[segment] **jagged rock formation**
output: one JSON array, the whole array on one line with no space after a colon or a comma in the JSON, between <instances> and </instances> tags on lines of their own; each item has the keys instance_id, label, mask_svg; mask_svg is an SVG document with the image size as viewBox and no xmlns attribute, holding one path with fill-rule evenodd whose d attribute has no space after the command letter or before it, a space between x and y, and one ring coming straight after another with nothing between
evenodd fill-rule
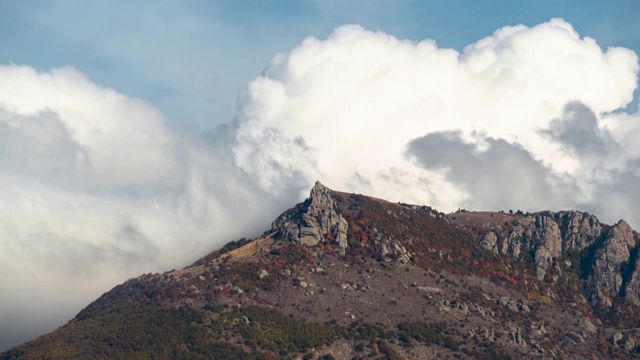
<instances>
[{"instance_id":1,"label":"jagged rock formation","mask_svg":"<svg viewBox=\"0 0 640 360\"><path fill-rule=\"evenodd\" d=\"M601 303L609 307L612 305L610 295L616 295L620 293L623 285L623 281L622 266L630 261L631 250L636 246L633 232L629 225L622 219L618 223L611 227L606 234L603 245L595 253L592 272L589 278L589 282L593 287L595 292L592 296L592 303Z\"/></svg>"},{"instance_id":2,"label":"jagged rock formation","mask_svg":"<svg viewBox=\"0 0 640 360\"><path fill-rule=\"evenodd\" d=\"M562 252L562 238L560 229L554 218L552 213L545 212L523 217L511 231L508 237L502 246L501 253L510 255L517 259L523 251L529 252L534 251L534 259L537 265L536 275L540 280L544 279L547 269L553 264L554 260L560 256Z\"/></svg>"},{"instance_id":3,"label":"jagged rock formation","mask_svg":"<svg viewBox=\"0 0 640 360\"><path fill-rule=\"evenodd\" d=\"M536 213L519 218L503 241L499 253L519 259L522 252L535 252L534 260L538 265L537 274L540 279L544 278L548 268L554 261L564 253L579 252L591 246L601 235L603 226L595 216L576 211L564 211L559 213L547 212Z\"/></svg>"},{"instance_id":4,"label":"jagged rock formation","mask_svg":"<svg viewBox=\"0 0 640 360\"><path fill-rule=\"evenodd\" d=\"M340 254L344 255L348 245L347 240L348 223L338 211L338 208L331 195L331 190L327 188L318 181L312 189L309 197L301 206L294 208L298 211L284 213L273 223L272 229L277 232L277 237L283 240L304 245L313 246L322 241L333 243L338 247Z\"/></svg>"},{"instance_id":5,"label":"jagged rock formation","mask_svg":"<svg viewBox=\"0 0 640 360\"><path fill-rule=\"evenodd\" d=\"M563 211L555 214L555 220L560 228L562 236L562 248L564 252L581 251L592 245L601 235L603 230L603 226L595 216L586 213L575 211Z\"/></svg>"},{"instance_id":6,"label":"jagged rock formation","mask_svg":"<svg viewBox=\"0 0 640 360\"><path fill-rule=\"evenodd\" d=\"M552 266L555 272L554 281L562 274L561 258L566 267L571 266L570 257L578 258L582 257L591 262L583 265L588 275L587 282L592 291L589 299L593 305L612 306L612 296L621 296L636 304L640 304L640 261L637 257L639 247L636 234L625 221L621 220L610 228L600 222L595 216L576 211L566 211L555 213L546 211L526 215L516 218L506 232L490 231L480 241L480 245L489 251L523 261L530 255L536 267L535 275L540 280L544 280Z\"/></svg>"}]
</instances>

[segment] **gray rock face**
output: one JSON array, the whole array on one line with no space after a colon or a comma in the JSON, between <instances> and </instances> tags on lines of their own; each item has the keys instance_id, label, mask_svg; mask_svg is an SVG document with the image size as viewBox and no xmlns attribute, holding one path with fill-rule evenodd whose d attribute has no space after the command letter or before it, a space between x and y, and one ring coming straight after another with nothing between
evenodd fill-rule
<instances>
[{"instance_id":1,"label":"gray rock face","mask_svg":"<svg viewBox=\"0 0 640 360\"><path fill-rule=\"evenodd\" d=\"M610 307L611 302L608 295L619 293L623 284L623 279L621 271L622 265L628 262L630 258L630 251L635 245L635 241L633 232L629 225L622 219L617 224L611 227L607 233L602 247L598 249L595 253L592 273L589 277L589 282L595 290L595 294L592 298L592 304L602 303Z\"/></svg>"},{"instance_id":2,"label":"gray rock face","mask_svg":"<svg viewBox=\"0 0 640 360\"><path fill-rule=\"evenodd\" d=\"M348 245L347 238L348 223L338 212L338 208L331 195L331 190L322 185L319 181L315 185L311 191L310 196L301 207L297 208L299 212L290 212L282 214L272 225L272 229L277 231L277 237L283 240L310 246L316 245L322 241L328 241L333 242L343 256Z\"/></svg>"},{"instance_id":3,"label":"gray rock face","mask_svg":"<svg viewBox=\"0 0 640 360\"><path fill-rule=\"evenodd\" d=\"M590 297L590 303L595 305L600 304L607 307L611 307L613 304L609 297L603 293L602 289L598 287L596 287L596 288Z\"/></svg>"},{"instance_id":4,"label":"gray rock face","mask_svg":"<svg viewBox=\"0 0 640 360\"><path fill-rule=\"evenodd\" d=\"M488 232L480 243L481 246L486 249L495 253L498 253L497 238L496 234L493 232Z\"/></svg>"},{"instance_id":5,"label":"gray rock face","mask_svg":"<svg viewBox=\"0 0 640 360\"><path fill-rule=\"evenodd\" d=\"M347 222L340 214L338 217L337 232L336 230L335 240L342 251L348 247L347 239L348 224Z\"/></svg>"},{"instance_id":6,"label":"gray rock face","mask_svg":"<svg viewBox=\"0 0 640 360\"><path fill-rule=\"evenodd\" d=\"M534 260L537 266L536 271L537 278L543 280L552 265L559 273L560 267L556 260L564 254L571 252L580 252L592 245L602 234L603 226L595 216L575 211L564 211L556 213L546 211L528 215L517 220L516 224L505 237L499 249L501 254L521 260L523 254L528 253L534 254ZM480 242L483 247L491 249L494 240L488 235Z\"/></svg>"},{"instance_id":7,"label":"gray rock face","mask_svg":"<svg viewBox=\"0 0 640 360\"><path fill-rule=\"evenodd\" d=\"M637 257L635 264L635 270L632 274L627 284L625 291L625 296L627 300L637 305L640 305L640 257Z\"/></svg>"},{"instance_id":8,"label":"gray rock face","mask_svg":"<svg viewBox=\"0 0 640 360\"><path fill-rule=\"evenodd\" d=\"M520 260L524 254L533 253L538 279L543 280L552 266L558 274L562 272L557 260L564 254L583 251L596 242L603 232L603 225L593 216L575 211L568 211L555 214L550 212L537 213L520 218L505 238L500 249L500 253ZM632 274L624 289L624 276L621 268L630 261L631 250L635 247L635 235L627 223L621 220L606 233L602 246L595 251L591 274L588 279L590 286L594 289L591 298L592 304L612 305L610 295L618 295L625 289L628 300L640 305L640 259L636 260L635 267L636 271ZM480 242L484 248L491 249L493 237L487 236Z\"/></svg>"},{"instance_id":9,"label":"gray rock face","mask_svg":"<svg viewBox=\"0 0 640 360\"><path fill-rule=\"evenodd\" d=\"M593 244L602 232L602 225L596 217L588 214L575 211L562 211L555 214L555 220L559 225L563 240L563 251L580 251Z\"/></svg>"},{"instance_id":10,"label":"gray rock face","mask_svg":"<svg viewBox=\"0 0 640 360\"><path fill-rule=\"evenodd\" d=\"M299 234L298 243L305 245L316 245L321 239L320 231L319 226L317 219L313 217L307 213L302 214L302 218L299 224Z\"/></svg>"},{"instance_id":11,"label":"gray rock face","mask_svg":"<svg viewBox=\"0 0 640 360\"><path fill-rule=\"evenodd\" d=\"M541 281L545 277L547 270L553 263L554 259L562 256L562 247L563 241L560 229L553 216L553 213L547 212L535 214L521 218L505 239L501 249L502 254L511 256L518 259L522 252L534 252L534 259L537 265L537 276Z\"/></svg>"},{"instance_id":12,"label":"gray rock face","mask_svg":"<svg viewBox=\"0 0 640 360\"><path fill-rule=\"evenodd\" d=\"M604 227L595 216L575 211L565 211L557 213L545 212L536 213L519 218L500 244L494 233L487 234L479 243L486 249L491 250L498 249L501 254L521 260L527 254L533 254L536 265L536 275L539 280L543 280L551 268L555 270L554 281L562 272L559 261L562 256L571 253L575 254L585 251L603 237ZM595 251L588 282L593 291L590 300L592 304L612 305L611 296L623 294L631 302L640 305L640 258L632 258L631 254L636 247L635 234L626 222L621 220L604 234L604 240ZM634 268L633 273L623 273L623 268ZM571 266L571 262L565 261L565 266ZM634 264L628 263L635 260Z\"/></svg>"}]
</instances>

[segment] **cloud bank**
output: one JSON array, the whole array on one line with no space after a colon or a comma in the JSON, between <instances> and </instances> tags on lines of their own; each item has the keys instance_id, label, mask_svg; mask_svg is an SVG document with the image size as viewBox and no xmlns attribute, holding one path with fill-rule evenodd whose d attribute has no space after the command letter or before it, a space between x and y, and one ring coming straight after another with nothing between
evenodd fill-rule
<instances>
[{"instance_id":1,"label":"cloud bank","mask_svg":"<svg viewBox=\"0 0 640 360\"><path fill-rule=\"evenodd\" d=\"M638 82L638 56L625 48L601 49L594 39L581 36L563 19L554 19L534 27L507 26L468 46L461 52L439 48L433 40L410 42L379 32L367 31L358 26L344 26L337 29L325 40L309 38L288 53L276 55L263 74L249 84L237 120L235 153L238 166L255 179L266 192L282 193L295 184L309 185L315 179L322 179L332 187L405 201L431 204L445 211L461 206L475 208L523 207L527 210L566 207L589 207L621 173L633 177L629 167L640 155L629 134L638 132L638 114L615 113L631 102ZM611 217L623 216L640 225L640 214L612 211Z\"/></svg>"},{"instance_id":2,"label":"cloud bank","mask_svg":"<svg viewBox=\"0 0 640 360\"><path fill-rule=\"evenodd\" d=\"M160 271L183 266L230 240L262 232L278 212L295 199L276 199L264 194L243 177L219 139L229 130L219 128L216 139L204 135L198 138L188 138L169 131L161 114L151 106L95 84L70 67L40 73L27 66L0 66L0 214L0 340L0 348L26 340L62 324L100 294L129 277L152 271Z\"/></svg>"},{"instance_id":3,"label":"cloud bank","mask_svg":"<svg viewBox=\"0 0 640 360\"><path fill-rule=\"evenodd\" d=\"M459 208L505 210L510 208L526 210L580 208L611 222L623 217L640 229L640 143L640 115L622 111L631 102L638 83L638 55L624 48L601 49L593 39L580 37L566 21L555 19L534 27L508 26L466 47L462 52L439 48L433 40L413 42L354 26L339 27L325 40L309 38L287 53L276 55L261 76L250 82L240 98L235 120L196 137L177 133L166 125L168 120L154 106L98 85L71 67L39 72L28 66L0 65L0 263L0 349L60 326L96 296L131 276L183 266L228 241L261 233L278 213L306 195L316 179L335 189L433 206L445 212Z\"/></svg>"}]
</instances>

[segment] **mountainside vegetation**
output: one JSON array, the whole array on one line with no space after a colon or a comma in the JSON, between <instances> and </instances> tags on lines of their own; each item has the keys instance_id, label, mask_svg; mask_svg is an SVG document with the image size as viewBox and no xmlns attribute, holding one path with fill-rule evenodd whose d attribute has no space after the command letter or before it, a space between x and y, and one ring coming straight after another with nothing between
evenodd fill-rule
<instances>
[{"instance_id":1,"label":"mountainside vegetation","mask_svg":"<svg viewBox=\"0 0 640 360\"><path fill-rule=\"evenodd\" d=\"M598 358L630 358L640 356L640 295L639 236L623 220L611 226L600 223L593 215L579 212L499 213L462 211L446 215L426 206L392 203L367 196L337 192L317 183L307 200L282 214L262 237L231 242L184 269L157 274L145 274L115 287L82 310L76 317L57 330L0 354L0 359L145 359L425 359L458 358L481 359L545 358L571 359Z\"/></svg>"}]
</instances>

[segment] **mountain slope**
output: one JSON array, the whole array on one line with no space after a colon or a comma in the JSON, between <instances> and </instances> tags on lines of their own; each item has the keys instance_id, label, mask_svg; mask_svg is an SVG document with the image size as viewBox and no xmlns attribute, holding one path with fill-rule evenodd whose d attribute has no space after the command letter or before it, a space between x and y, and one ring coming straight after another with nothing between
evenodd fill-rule
<instances>
[{"instance_id":1,"label":"mountain slope","mask_svg":"<svg viewBox=\"0 0 640 360\"><path fill-rule=\"evenodd\" d=\"M514 214L463 211L446 215L425 206L392 203L375 198L332 191L317 182L307 200L282 214L261 238L232 242L184 269L160 274L146 274L117 286L86 307L66 325L53 332L1 354L0 358L215 358L219 359L334 358L430 359L435 358L547 358L582 359L596 353L598 357L637 357L640 282L637 234L623 221L608 227L593 216L575 211Z\"/></svg>"}]
</instances>

